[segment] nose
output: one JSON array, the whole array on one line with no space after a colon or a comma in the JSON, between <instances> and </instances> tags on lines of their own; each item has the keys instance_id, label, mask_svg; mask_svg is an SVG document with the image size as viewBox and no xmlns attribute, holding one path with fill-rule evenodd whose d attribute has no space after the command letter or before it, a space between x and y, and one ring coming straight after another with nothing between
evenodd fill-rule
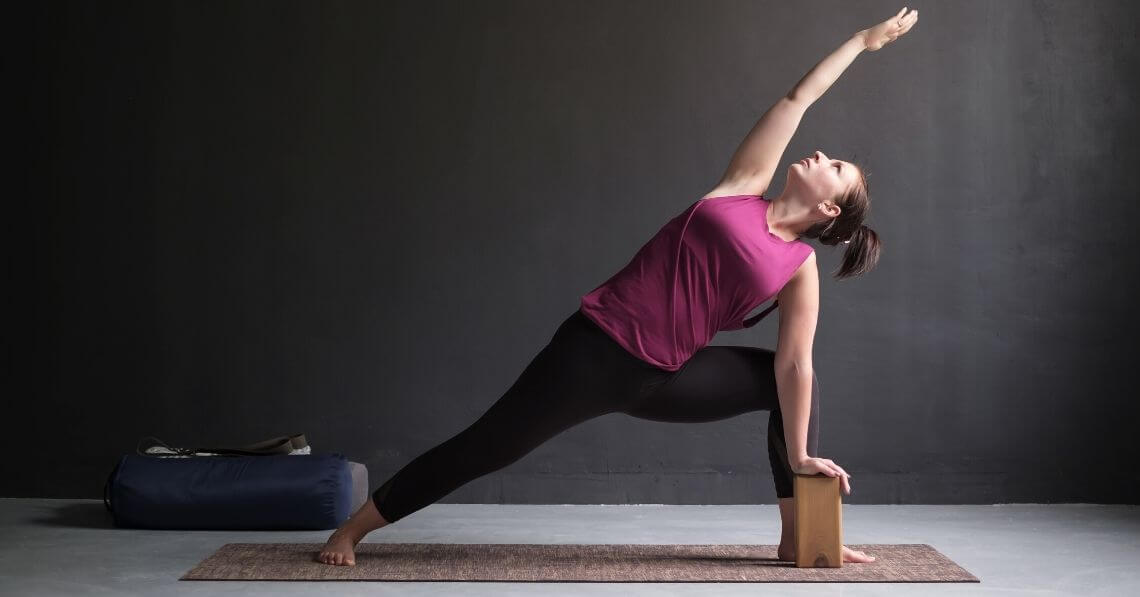
<instances>
[{"instance_id":1,"label":"nose","mask_svg":"<svg viewBox=\"0 0 1140 597\"><path fill-rule=\"evenodd\" d=\"M821 151L817 150L814 154L817 160L818 161L822 161L826 159L826 157Z\"/></svg>"}]
</instances>

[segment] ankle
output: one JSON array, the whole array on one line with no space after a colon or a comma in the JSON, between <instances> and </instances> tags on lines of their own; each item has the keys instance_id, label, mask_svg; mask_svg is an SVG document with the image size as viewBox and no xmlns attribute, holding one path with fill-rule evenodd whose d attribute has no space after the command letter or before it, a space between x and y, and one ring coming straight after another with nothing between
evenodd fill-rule
<instances>
[{"instance_id":1,"label":"ankle","mask_svg":"<svg viewBox=\"0 0 1140 597\"><path fill-rule=\"evenodd\" d=\"M380 527L368 523L362 520L351 518L344 523L335 531L339 536L351 539L354 545L362 541L365 536Z\"/></svg>"},{"instance_id":2,"label":"ankle","mask_svg":"<svg viewBox=\"0 0 1140 597\"><path fill-rule=\"evenodd\" d=\"M343 527L346 531L352 533L358 540L373 531L386 526L387 523L380 519L379 522L365 517L353 517L346 522Z\"/></svg>"}]
</instances>

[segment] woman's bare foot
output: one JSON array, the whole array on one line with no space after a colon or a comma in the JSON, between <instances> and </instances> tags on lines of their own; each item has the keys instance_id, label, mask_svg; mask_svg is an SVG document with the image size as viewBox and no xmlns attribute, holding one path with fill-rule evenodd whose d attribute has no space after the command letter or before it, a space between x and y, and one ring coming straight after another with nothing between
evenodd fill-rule
<instances>
[{"instance_id":1,"label":"woman's bare foot","mask_svg":"<svg viewBox=\"0 0 1140 597\"><path fill-rule=\"evenodd\" d=\"M342 526L332 533L318 557L318 561L328 564L355 566L354 547L363 537L348 526Z\"/></svg>"},{"instance_id":2,"label":"woman's bare foot","mask_svg":"<svg viewBox=\"0 0 1140 597\"><path fill-rule=\"evenodd\" d=\"M861 563L869 563L876 560L875 556L871 556L862 551L854 551L844 545L842 549L844 562Z\"/></svg>"},{"instance_id":3,"label":"woman's bare foot","mask_svg":"<svg viewBox=\"0 0 1140 597\"><path fill-rule=\"evenodd\" d=\"M790 543L781 542L778 547L777 556L779 561L795 561L795 553L794 546Z\"/></svg>"},{"instance_id":4,"label":"woman's bare foot","mask_svg":"<svg viewBox=\"0 0 1140 597\"><path fill-rule=\"evenodd\" d=\"M855 551L845 546L842 546L842 554L843 562L860 563L869 563L876 560L875 556L871 556L862 551ZM777 558L781 561L795 561L795 550L793 544L781 542L778 547Z\"/></svg>"},{"instance_id":5,"label":"woman's bare foot","mask_svg":"<svg viewBox=\"0 0 1140 597\"><path fill-rule=\"evenodd\" d=\"M323 549L317 557L317 561L328 564L355 566L354 547L368 533L389 524L379 513L372 499L368 499L354 515L337 529L328 539Z\"/></svg>"}]
</instances>

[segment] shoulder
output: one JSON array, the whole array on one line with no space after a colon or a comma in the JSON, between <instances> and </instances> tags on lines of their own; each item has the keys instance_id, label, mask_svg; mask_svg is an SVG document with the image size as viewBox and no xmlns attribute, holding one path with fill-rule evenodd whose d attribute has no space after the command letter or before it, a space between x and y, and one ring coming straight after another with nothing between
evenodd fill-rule
<instances>
[{"instance_id":1,"label":"shoulder","mask_svg":"<svg viewBox=\"0 0 1140 597\"><path fill-rule=\"evenodd\" d=\"M759 184L753 180L744 179L730 182L725 182L718 185L699 199L704 200L721 197L749 195L747 196L763 196L766 191L766 185Z\"/></svg>"},{"instance_id":2,"label":"shoulder","mask_svg":"<svg viewBox=\"0 0 1140 597\"><path fill-rule=\"evenodd\" d=\"M804 260L795 272L794 276L802 275L805 272L818 272L818 267L815 250L811 245L801 240L798 243L802 245L800 249L802 253L805 253Z\"/></svg>"},{"instance_id":3,"label":"shoulder","mask_svg":"<svg viewBox=\"0 0 1140 597\"><path fill-rule=\"evenodd\" d=\"M797 288L802 288L806 286L813 286L818 287L818 282L819 274L818 265L814 249L809 246L807 255L804 260L791 276L781 291L782 295L786 290L789 293L795 292Z\"/></svg>"},{"instance_id":4,"label":"shoulder","mask_svg":"<svg viewBox=\"0 0 1140 597\"><path fill-rule=\"evenodd\" d=\"M818 277L818 263L816 257L816 253L813 247L804 243L807 247L807 255L803 262L797 270L795 275L809 275Z\"/></svg>"}]
</instances>

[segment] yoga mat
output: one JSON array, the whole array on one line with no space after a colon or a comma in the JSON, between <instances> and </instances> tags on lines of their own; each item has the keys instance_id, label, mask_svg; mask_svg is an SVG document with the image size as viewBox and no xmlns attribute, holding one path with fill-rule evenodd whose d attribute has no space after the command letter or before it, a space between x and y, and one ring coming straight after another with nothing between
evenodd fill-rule
<instances>
[{"instance_id":1,"label":"yoga mat","mask_svg":"<svg viewBox=\"0 0 1140 597\"><path fill-rule=\"evenodd\" d=\"M981 581L928 544L851 544L847 546L878 558L872 563L845 563L839 568L796 568L793 562L776 560L777 545L751 544L493 544L407 543L361 543L355 547L355 566L330 565L315 561L324 543L227 543L178 580L425 581L605 582L977 582Z\"/></svg>"}]
</instances>

